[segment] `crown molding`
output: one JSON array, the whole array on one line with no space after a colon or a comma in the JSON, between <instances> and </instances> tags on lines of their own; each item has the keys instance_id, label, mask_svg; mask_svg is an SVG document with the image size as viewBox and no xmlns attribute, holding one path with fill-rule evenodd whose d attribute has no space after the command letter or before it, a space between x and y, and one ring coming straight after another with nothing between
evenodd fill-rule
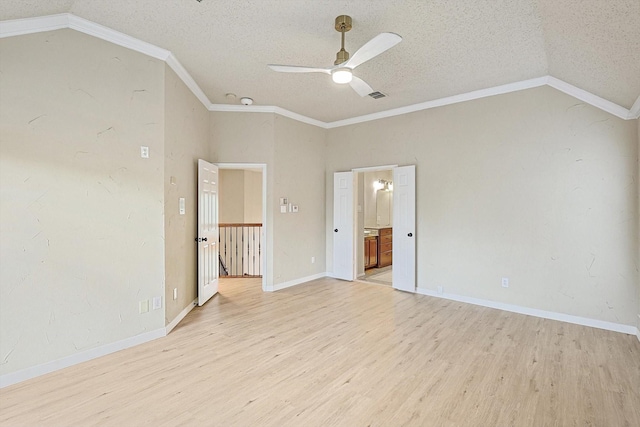
<instances>
[{"instance_id":1,"label":"crown molding","mask_svg":"<svg viewBox=\"0 0 640 427\"><path fill-rule=\"evenodd\" d=\"M365 115L328 123L328 128L335 128L390 117L401 115L424 110L492 96L533 88L545 85L547 81L547 76L527 80L461 94L407 106Z\"/></svg>"},{"instance_id":2,"label":"crown molding","mask_svg":"<svg viewBox=\"0 0 640 427\"><path fill-rule=\"evenodd\" d=\"M40 32L50 31L67 28L69 27L69 13L62 13L64 14L59 14L40 17L1 21L0 22L0 38L10 37Z\"/></svg>"},{"instance_id":3,"label":"crown molding","mask_svg":"<svg viewBox=\"0 0 640 427\"><path fill-rule=\"evenodd\" d=\"M329 129L391 117L443 106L547 85L622 119L627 120L638 119L640 115L640 95L630 110L619 105L551 76L546 76L479 90L407 106L347 119L330 122L325 122L287 110L277 106L244 106L221 104L212 104L206 95L188 72L170 51L69 13L14 20L0 21L0 38L16 36L68 28L84 33L164 61L178 76L209 111L228 112L246 112L273 113L325 129Z\"/></svg>"},{"instance_id":4,"label":"crown molding","mask_svg":"<svg viewBox=\"0 0 640 427\"><path fill-rule=\"evenodd\" d=\"M640 96L638 96L638 97L629 111L628 119L639 119L640 117Z\"/></svg>"},{"instance_id":5,"label":"crown molding","mask_svg":"<svg viewBox=\"0 0 640 427\"><path fill-rule=\"evenodd\" d=\"M239 112L246 113L250 112L259 113L274 113L298 121L326 129L328 124L324 122L293 112L277 106L240 105L222 104L210 104L208 110L216 112Z\"/></svg>"},{"instance_id":6,"label":"crown molding","mask_svg":"<svg viewBox=\"0 0 640 427\"><path fill-rule=\"evenodd\" d=\"M172 53L169 54L166 60L166 64L170 67L207 109L212 105L210 101L206 95L202 90L197 83Z\"/></svg>"},{"instance_id":7,"label":"crown molding","mask_svg":"<svg viewBox=\"0 0 640 427\"><path fill-rule=\"evenodd\" d=\"M547 83L549 86L574 97L593 106L625 120L630 119L630 111L619 105L579 88L561 80L551 76L547 76Z\"/></svg>"}]
</instances>

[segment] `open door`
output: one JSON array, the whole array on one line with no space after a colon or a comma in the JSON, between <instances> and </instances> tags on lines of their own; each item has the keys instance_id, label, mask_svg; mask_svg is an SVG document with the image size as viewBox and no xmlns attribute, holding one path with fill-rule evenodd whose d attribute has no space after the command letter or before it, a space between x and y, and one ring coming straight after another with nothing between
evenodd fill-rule
<instances>
[{"instance_id":1,"label":"open door","mask_svg":"<svg viewBox=\"0 0 640 427\"><path fill-rule=\"evenodd\" d=\"M218 167L199 158L198 163L198 235L196 239L198 246L198 305L201 306L217 293L218 289L219 266L218 233Z\"/></svg>"},{"instance_id":2,"label":"open door","mask_svg":"<svg viewBox=\"0 0 640 427\"><path fill-rule=\"evenodd\" d=\"M415 231L415 165L393 168L393 238L392 242L393 250L393 271L392 276L393 288L404 291L415 292L416 288L415 265L416 240Z\"/></svg>"},{"instance_id":3,"label":"open door","mask_svg":"<svg viewBox=\"0 0 640 427\"><path fill-rule=\"evenodd\" d=\"M354 195L353 182L354 176L353 172L338 172L334 174L334 210L333 233L333 277L340 279L352 281L354 278L354 207L353 199Z\"/></svg>"}]
</instances>

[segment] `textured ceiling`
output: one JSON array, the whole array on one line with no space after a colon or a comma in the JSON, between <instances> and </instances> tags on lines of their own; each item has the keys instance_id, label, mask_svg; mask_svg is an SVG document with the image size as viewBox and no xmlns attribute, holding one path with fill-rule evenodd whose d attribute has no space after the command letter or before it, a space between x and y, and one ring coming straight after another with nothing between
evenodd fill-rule
<instances>
[{"instance_id":1,"label":"textured ceiling","mask_svg":"<svg viewBox=\"0 0 640 427\"><path fill-rule=\"evenodd\" d=\"M0 3L0 19L5 20L68 12L172 51L213 103L227 104L226 93L252 97L257 105L275 105L322 121L329 122L542 76L551 75L629 109L640 94L640 0L326 0L136 0L5 0ZM335 16L348 13L353 19L353 29L346 34L346 49L351 53L380 32L396 32L404 38L402 43L356 69L355 74L389 97L377 100L359 97L350 87L336 84L325 74L286 74L273 72L265 66L270 63L330 67L340 46L340 35L333 27Z\"/></svg>"}]
</instances>

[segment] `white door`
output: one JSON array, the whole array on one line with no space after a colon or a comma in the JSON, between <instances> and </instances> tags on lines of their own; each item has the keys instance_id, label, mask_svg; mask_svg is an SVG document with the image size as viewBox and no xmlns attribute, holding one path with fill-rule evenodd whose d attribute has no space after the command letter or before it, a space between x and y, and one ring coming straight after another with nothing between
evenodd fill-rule
<instances>
[{"instance_id":1,"label":"white door","mask_svg":"<svg viewBox=\"0 0 640 427\"><path fill-rule=\"evenodd\" d=\"M333 233L333 277L350 281L354 279L354 224L353 193L353 180L354 176L353 172L339 172L334 174L334 210Z\"/></svg>"},{"instance_id":2,"label":"white door","mask_svg":"<svg viewBox=\"0 0 640 427\"><path fill-rule=\"evenodd\" d=\"M393 254L392 283L395 289L404 291L415 292L416 287L415 270L415 253L416 249L415 222L415 165L393 168L393 238L392 242Z\"/></svg>"},{"instance_id":3,"label":"white door","mask_svg":"<svg viewBox=\"0 0 640 427\"><path fill-rule=\"evenodd\" d=\"M201 306L217 293L218 289L219 264L218 255L218 167L199 158L198 163L198 235L196 239L198 246L198 305Z\"/></svg>"}]
</instances>

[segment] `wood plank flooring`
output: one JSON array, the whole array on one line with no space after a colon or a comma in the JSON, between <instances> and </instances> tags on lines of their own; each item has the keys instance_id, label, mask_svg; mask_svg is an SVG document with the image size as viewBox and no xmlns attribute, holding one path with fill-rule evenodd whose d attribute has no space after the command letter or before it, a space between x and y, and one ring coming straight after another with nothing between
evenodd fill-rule
<instances>
[{"instance_id":1,"label":"wood plank flooring","mask_svg":"<svg viewBox=\"0 0 640 427\"><path fill-rule=\"evenodd\" d=\"M640 342L633 336L526 316L429 297L398 292L388 287L323 279L273 293L261 293L259 279L235 279L221 283L220 294L201 308L195 308L169 336L0 390L0 426L396 426L640 426Z\"/></svg>"}]
</instances>

